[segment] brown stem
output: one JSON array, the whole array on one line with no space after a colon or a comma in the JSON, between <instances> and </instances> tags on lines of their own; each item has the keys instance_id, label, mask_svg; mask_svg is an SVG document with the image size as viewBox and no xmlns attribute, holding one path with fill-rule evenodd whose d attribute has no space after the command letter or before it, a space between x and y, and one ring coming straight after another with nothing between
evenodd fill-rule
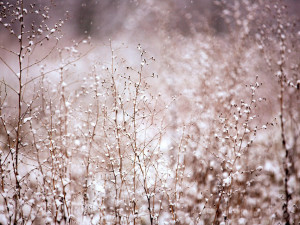
<instances>
[{"instance_id":1,"label":"brown stem","mask_svg":"<svg viewBox=\"0 0 300 225\"><path fill-rule=\"evenodd\" d=\"M286 146L286 141L285 132L283 111L284 109L283 102L284 102L283 98L284 90L284 80L282 76L280 82L281 86L280 97L280 122L281 130L282 148L283 148L285 152L284 165L284 185L285 201L282 208L283 210L283 217L285 221L285 224L288 225L290 224L290 215L288 209L289 201L291 197L288 190L289 171L288 165L289 163L289 154L288 150ZM280 69L283 77L283 70L281 66Z\"/></svg>"}]
</instances>

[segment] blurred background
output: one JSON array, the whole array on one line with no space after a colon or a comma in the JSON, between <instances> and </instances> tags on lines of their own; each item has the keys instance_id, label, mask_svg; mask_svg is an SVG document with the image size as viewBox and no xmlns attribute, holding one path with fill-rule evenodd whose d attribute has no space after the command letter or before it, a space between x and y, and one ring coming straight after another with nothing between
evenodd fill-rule
<instances>
[{"instance_id":1,"label":"blurred background","mask_svg":"<svg viewBox=\"0 0 300 225\"><path fill-rule=\"evenodd\" d=\"M210 27L216 35L221 35L228 32L226 24L220 13L225 9L224 1L198 0L175 0L167 1L145 0L92 0L67 0L65 1L53 1L57 6L55 9L58 18L64 14L68 9L69 13L69 22L72 27L73 35L91 35L99 39L111 38L114 39L119 35L123 36L124 34L131 35L130 38L135 38L138 40L142 35L152 38L158 35L160 29L164 29L171 34L175 32L185 36L191 35L195 32L207 31ZM299 16L300 2L296 0L288 0L283 2L288 6L289 14L292 17ZM226 5L236 6L235 1L226 1ZM243 1L251 3L254 1Z\"/></svg>"},{"instance_id":2,"label":"blurred background","mask_svg":"<svg viewBox=\"0 0 300 225\"><path fill-rule=\"evenodd\" d=\"M55 22L59 19L68 19L67 25L69 37L80 37L89 35L97 40L106 41L109 37L113 40L119 39L128 40L132 42L146 42L150 39L151 40L160 38L163 32L171 37L178 34L185 36L189 36L199 32L205 33L209 31L218 36L223 35L229 32L228 23L224 18L224 12L229 14L228 6L237 9L240 4L233 0L224 1L220 0L172 0L168 1L150 0L72 0L58 1L52 0L51 2L54 7L50 7L51 15L50 21ZM287 0L282 3L288 6L289 16L299 19L300 1L294 0ZM47 2L41 0L37 1L29 0L24 3L28 5L34 3L41 6L50 6ZM246 0L243 4L249 5L256 2ZM262 13L263 9L257 8L256 13ZM31 16L32 20L38 19ZM247 12L242 10L241 14ZM270 16L270 20L275 19ZM260 4L264 1L259 0ZM32 21L27 20L28 24ZM238 17L243 15L234 15Z\"/></svg>"}]
</instances>

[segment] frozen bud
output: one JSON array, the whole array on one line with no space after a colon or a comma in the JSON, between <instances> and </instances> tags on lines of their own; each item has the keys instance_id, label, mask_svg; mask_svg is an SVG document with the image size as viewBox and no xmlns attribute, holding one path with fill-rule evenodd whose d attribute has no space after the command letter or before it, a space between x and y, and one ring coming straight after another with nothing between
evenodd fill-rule
<instances>
[{"instance_id":1,"label":"frozen bud","mask_svg":"<svg viewBox=\"0 0 300 225\"><path fill-rule=\"evenodd\" d=\"M231 176L226 177L228 178L223 179L223 186L229 186L231 184L231 180L232 182Z\"/></svg>"},{"instance_id":2,"label":"frozen bud","mask_svg":"<svg viewBox=\"0 0 300 225\"><path fill-rule=\"evenodd\" d=\"M259 166L255 169L258 171L262 171L263 167L261 166Z\"/></svg>"}]
</instances>

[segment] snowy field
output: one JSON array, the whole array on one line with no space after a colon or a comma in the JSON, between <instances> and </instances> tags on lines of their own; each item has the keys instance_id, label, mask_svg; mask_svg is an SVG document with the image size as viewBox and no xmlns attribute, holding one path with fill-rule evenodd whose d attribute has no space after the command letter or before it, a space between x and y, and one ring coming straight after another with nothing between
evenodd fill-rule
<instances>
[{"instance_id":1,"label":"snowy field","mask_svg":"<svg viewBox=\"0 0 300 225\"><path fill-rule=\"evenodd\" d=\"M124 1L116 0L87 0L65 1L11 0L0 3L0 224L163 224L218 224L222 225L237 224L300 224L300 218L300 60L299 2L290 0L282 1L223 0L219 1L197 0L191 1L179 0L169 1L147 0Z\"/></svg>"}]
</instances>

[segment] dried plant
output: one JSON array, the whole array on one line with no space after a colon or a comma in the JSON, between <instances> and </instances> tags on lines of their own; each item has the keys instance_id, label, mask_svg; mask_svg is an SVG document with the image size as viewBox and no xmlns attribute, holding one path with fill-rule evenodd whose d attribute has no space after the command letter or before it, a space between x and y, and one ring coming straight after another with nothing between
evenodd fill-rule
<instances>
[{"instance_id":1,"label":"dried plant","mask_svg":"<svg viewBox=\"0 0 300 225\"><path fill-rule=\"evenodd\" d=\"M170 30L174 18L167 9L171 9L181 14L185 11L170 3L152 3L145 0L134 8L134 15L140 16L138 9L155 16L159 31L157 35L163 46L157 58L152 56L156 52L150 48L148 53L139 43L136 48L110 40L105 44L93 43L89 37L69 42L63 39L67 17L54 23L50 16L55 3L29 3L25 0L0 2L0 15L1 37L9 38L10 43L0 46L1 75L0 86L0 167L1 176L0 224L223 224L296 224L300 221L299 212L299 113L299 26L288 14L288 9L282 1L214 1L223 29L222 34L207 18L197 17L194 11L184 14L184 18L178 29Z\"/></svg>"}]
</instances>

